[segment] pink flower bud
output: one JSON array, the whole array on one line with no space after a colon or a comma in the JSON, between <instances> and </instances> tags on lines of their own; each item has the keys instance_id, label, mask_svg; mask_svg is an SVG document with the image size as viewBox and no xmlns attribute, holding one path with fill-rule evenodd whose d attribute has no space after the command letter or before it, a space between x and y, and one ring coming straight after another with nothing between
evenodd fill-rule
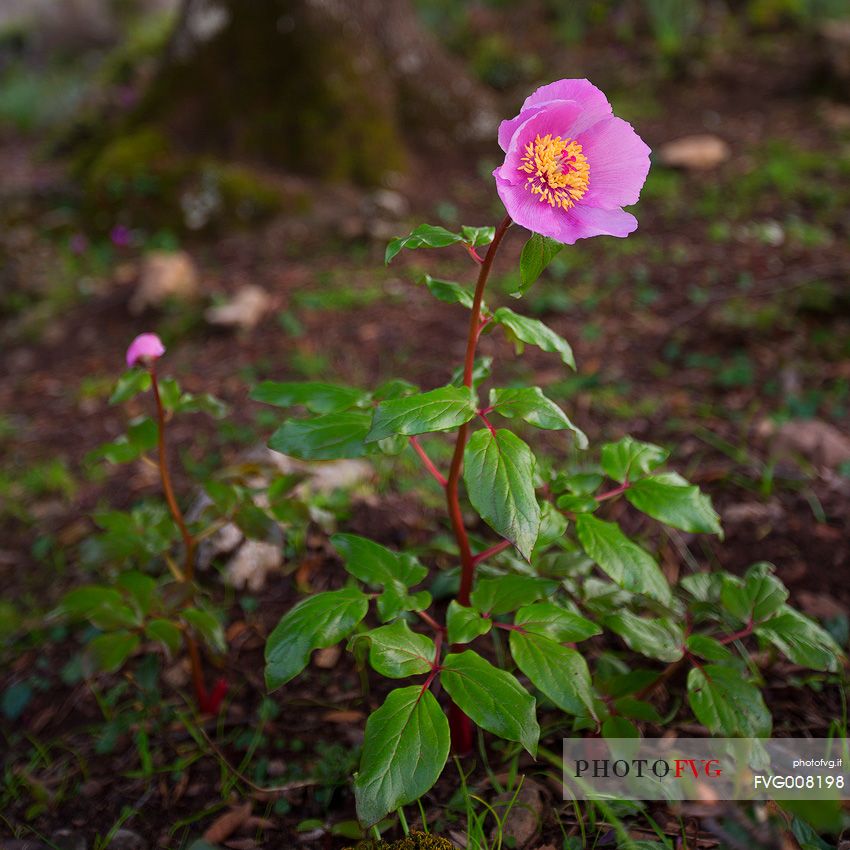
<instances>
[{"instance_id":1,"label":"pink flower bud","mask_svg":"<svg viewBox=\"0 0 850 850\"><path fill-rule=\"evenodd\" d=\"M132 342L127 350L126 356L126 360L128 367L132 367L139 363L146 365L162 356L166 349L158 336L153 333L143 333L136 337Z\"/></svg>"}]
</instances>

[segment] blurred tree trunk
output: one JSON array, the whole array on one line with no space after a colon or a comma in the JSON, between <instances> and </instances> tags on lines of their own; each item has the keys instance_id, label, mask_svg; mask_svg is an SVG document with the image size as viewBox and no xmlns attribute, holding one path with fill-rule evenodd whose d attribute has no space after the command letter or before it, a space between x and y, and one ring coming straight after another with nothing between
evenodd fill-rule
<instances>
[{"instance_id":1,"label":"blurred tree trunk","mask_svg":"<svg viewBox=\"0 0 850 850\"><path fill-rule=\"evenodd\" d=\"M421 25L409 0L184 0L160 69L143 104L140 118L165 124L172 134L194 149L243 158L254 158L317 176L374 185L387 171L402 170L410 143L432 145L474 137L492 125L490 95L470 78L460 62L449 56Z\"/></svg>"}]
</instances>

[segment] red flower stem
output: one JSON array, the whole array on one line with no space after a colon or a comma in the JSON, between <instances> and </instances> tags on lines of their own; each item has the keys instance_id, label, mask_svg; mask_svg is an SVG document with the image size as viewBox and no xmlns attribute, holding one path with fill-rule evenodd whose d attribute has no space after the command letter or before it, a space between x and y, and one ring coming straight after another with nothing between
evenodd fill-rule
<instances>
[{"instance_id":1,"label":"red flower stem","mask_svg":"<svg viewBox=\"0 0 850 850\"><path fill-rule=\"evenodd\" d=\"M614 498L620 495L630 488L630 482L626 481L621 485L608 491L594 497L597 502Z\"/></svg>"},{"instance_id":2,"label":"red flower stem","mask_svg":"<svg viewBox=\"0 0 850 850\"><path fill-rule=\"evenodd\" d=\"M484 550L473 557L473 562L475 566L490 557L508 548L512 545L510 541L506 540L502 540L502 541Z\"/></svg>"},{"instance_id":3,"label":"red flower stem","mask_svg":"<svg viewBox=\"0 0 850 850\"><path fill-rule=\"evenodd\" d=\"M468 423L459 428L446 486L447 506L449 515L461 555L461 582L457 602L468 607L475 565L463 519L458 492L458 488L468 431ZM493 239L481 264L472 305L464 366L464 385L471 388L473 383L473 375L475 352L482 325L481 320L481 307L483 300L483 294L496 253L511 222L511 218L506 216L495 231Z\"/></svg>"},{"instance_id":4,"label":"red flower stem","mask_svg":"<svg viewBox=\"0 0 850 850\"><path fill-rule=\"evenodd\" d=\"M469 606L475 567L475 563L463 519L458 490L468 432L468 422L459 427L446 486L447 509L461 556L461 578L457 601L464 606ZM506 216L494 232L494 237L481 263L472 304L464 365L464 385L472 389L475 353L479 337L486 322L481 315L484 291L496 253L511 223L511 216ZM471 719L452 701L449 713L449 721L453 750L459 755L468 755L473 749L473 725Z\"/></svg>"},{"instance_id":5,"label":"red flower stem","mask_svg":"<svg viewBox=\"0 0 850 850\"><path fill-rule=\"evenodd\" d=\"M194 555L196 542L187 526L174 494L168 463L165 438L165 412L160 393L155 366L151 365L150 370L152 388L157 410L158 430L158 465L164 494L170 511L183 539L185 551L185 558L182 583L188 585L194 580ZM204 680L203 668L200 651L194 638L186 631L184 638L190 660L192 680L200 710L205 712L210 704Z\"/></svg>"},{"instance_id":6,"label":"red flower stem","mask_svg":"<svg viewBox=\"0 0 850 850\"><path fill-rule=\"evenodd\" d=\"M185 551L185 559L183 577L183 581L187 583L193 580L194 574L194 559L195 541L188 528L176 500L173 490L167 458L165 438L165 413L160 394L155 366L151 366L150 371L153 393L157 409L158 429L158 446L159 470L164 494L170 511L183 539Z\"/></svg>"},{"instance_id":7,"label":"red flower stem","mask_svg":"<svg viewBox=\"0 0 850 850\"><path fill-rule=\"evenodd\" d=\"M442 487L446 487L447 481L428 456L416 436L410 436L410 443L414 450L418 454L429 473L435 478Z\"/></svg>"}]
</instances>

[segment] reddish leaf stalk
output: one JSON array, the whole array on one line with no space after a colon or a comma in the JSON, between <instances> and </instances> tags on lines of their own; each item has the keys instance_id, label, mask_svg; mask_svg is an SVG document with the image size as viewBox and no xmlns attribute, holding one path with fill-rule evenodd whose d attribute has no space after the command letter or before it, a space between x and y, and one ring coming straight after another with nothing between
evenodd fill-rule
<instances>
[{"instance_id":1,"label":"reddish leaf stalk","mask_svg":"<svg viewBox=\"0 0 850 850\"><path fill-rule=\"evenodd\" d=\"M473 558L473 562L475 566L490 557L495 555L508 548L512 545L510 541L506 540L502 540L502 541L477 554Z\"/></svg>"},{"instance_id":2,"label":"reddish leaf stalk","mask_svg":"<svg viewBox=\"0 0 850 850\"><path fill-rule=\"evenodd\" d=\"M182 582L187 585L194 580L194 557L196 542L187 525L177 502L172 485L167 456L165 436L166 417L159 388L155 366L151 364L150 369L151 383L157 411L158 433L158 464L164 495L173 519L179 530L184 543L185 555ZM216 684L211 695L206 689L201 656L197 643L191 634L184 632L184 638L190 661L192 681L200 711L216 713L227 688L226 682L219 680Z\"/></svg>"},{"instance_id":3,"label":"reddish leaf stalk","mask_svg":"<svg viewBox=\"0 0 850 850\"><path fill-rule=\"evenodd\" d=\"M448 512L460 553L461 563L461 579L457 601L464 606L469 606L476 562L471 550L459 499L459 483L462 470L464 451L468 434L468 423L459 427L447 482L445 486ZM472 304L463 373L464 385L472 389L475 353L479 337L486 322L482 321L481 313L484 291L496 253L511 223L511 216L506 216L495 230L494 237L481 263ZM473 744L473 726L471 721L458 706L452 703L450 708L449 719L453 749L459 756L471 752Z\"/></svg>"},{"instance_id":4,"label":"reddish leaf stalk","mask_svg":"<svg viewBox=\"0 0 850 850\"><path fill-rule=\"evenodd\" d=\"M447 480L436 467L429 457L420 443L416 436L410 436L410 443L414 450L418 454L429 473L435 478L442 487L446 487Z\"/></svg>"}]
</instances>

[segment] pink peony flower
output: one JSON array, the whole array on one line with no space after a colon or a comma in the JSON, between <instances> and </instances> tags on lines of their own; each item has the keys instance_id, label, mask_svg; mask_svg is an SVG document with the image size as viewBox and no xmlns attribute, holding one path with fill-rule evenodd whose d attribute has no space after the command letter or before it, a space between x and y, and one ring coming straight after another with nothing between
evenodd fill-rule
<instances>
[{"instance_id":1,"label":"pink peony flower","mask_svg":"<svg viewBox=\"0 0 850 850\"><path fill-rule=\"evenodd\" d=\"M649 148L627 122L612 115L612 108L603 93L586 79L559 80L538 89L525 101L518 117L501 122L497 140L506 154L504 163L494 171L498 193L512 219L527 229L566 244L572 244L578 239L599 235L626 236L637 228L637 219L621 207L636 203L649 170Z\"/></svg>"},{"instance_id":2,"label":"pink peony flower","mask_svg":"<svg viewBox=\"0 0 850 850\"><path fill-rule=\"evenodd\" d=\"M139 335L135 338L127 349L126 360L128 367L132 367L139 363L146 365L162 356L166 350L158 335L151 333L144 333Z\"/></svg>"}]
</instances>

